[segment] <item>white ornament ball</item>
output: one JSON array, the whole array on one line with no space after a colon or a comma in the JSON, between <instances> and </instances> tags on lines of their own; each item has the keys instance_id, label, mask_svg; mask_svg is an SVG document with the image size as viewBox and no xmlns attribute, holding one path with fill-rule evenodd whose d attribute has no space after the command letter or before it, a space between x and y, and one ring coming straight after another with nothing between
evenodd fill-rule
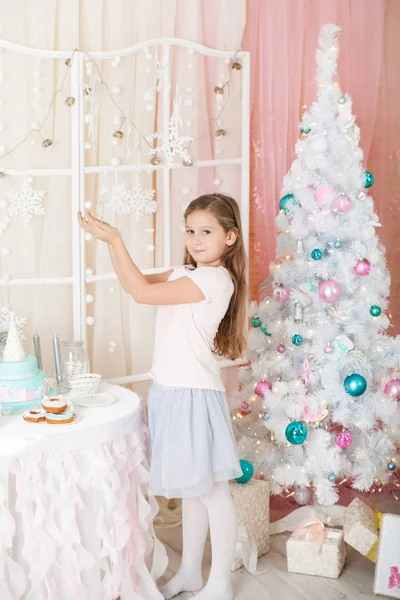
<instances>
[{"instance_id":1,"label":"white ornament ball","mask_svg":"<svg viewBox=\"0 0 400 600\"><path fill-rule=\"evenodd\" d=\"M32 176L30 176L26 178L26 180L29 184L33 183L33 179L34 180Z\"/></svg>"},{"instance_id":2,"label":"white ornament ball","mask_svg":"<svg viewBox=\"0 0 400 600\"><path fill-rule=\"evenodd\" d=\"M193 69L194 65L194 63L190 62L188 64L188 68L191 69Z\"/></svg>"},{"instance_id":3,"label":"white ornament ball","mask_svg":"<svg viewBox=\"0 0 400 600\"><path fill-rule=\"evenodd\" d=\"M115 292L115 288L111 287L110 286L109 291L110 293L114 293Z\"/></svg>"},{"instance_id":4,"label":"white ornament ball","mask_svg":"<svg viewBox=\"0 0 400 600\"><path fill-rule=\"evenodd\" d=\"M326 138L326 136L318 136L316 137L311 139L310 141L310 145L311 149L315 152L324 152L328 147L328 142Z\"/></svg>"},{"instance_id":5,"label":"white ornament ball","mask_svg":"<svg viewBox=\"0 0 400 600\"><path fill-rule=\"evenodd\" d=\"M312 494L310 489L303 487L297 487L294 493L294 500L300 505L306 505L310 503L312 499Z\"/></svg>"},{"instance_id":6,"label":"white ornament ball","mask_svg":"<svg viewBox=\"0 0 400 600\"><path fill-rule=\"evenodd\" d=\"M222 181L220 178L216 178L213 183L214 183L215 186L217 186L221 185Z\"/></svg>"},{"instance_id":7,"label":"white ornament ball","mask_svg":"<svg viewBox=\"0 0 400 600\"><path fill-rule=\"evenodd\" d=\"M113 124L116 125L120 125L121 120L120 116L116 115L113 118Z\"/></svg>"},{"instance_id":8,"label":"white ornament ball","mask_svg":"<svg viewBox=\"0 0 400 600\"><path fill-rule=\"evenodd\" d=\"M149 252L153 252L155 250L155 246L153 244L149 244L147 247L147 251Z\"/></svg>"},{"instance_id":9,"label":"white ornament ball","mask_svg":"<svg viewBox=\"0 0 400 600\"><path fill-rule=\"evenodd\" d=\"M92 326L94 325L95 321L94 317L88 316L90 317L87 317L86 321L87 325Z\"/></svg>"},{"instance_id":10,"label":"white ornament ball","mask_svg":"<svg viewBox=\"0 0 400 600\"><path fill-rule=\"evenodd\" d=\"M93 295L89 294L87 295L86 296L86 303L88 304L93 303L94 299Z\"/></svg>"},{"instance_id":11,"label":"white ornament ball","mask_svg":"<svg viewBox=\"0 0 400 600\"><path fill-rule=\"evenodd\" d=\"M120 93L121 89L117 86L113 86L111 89L112 94L114 95L118 95Z\"/></svg>"},{"instance_id":12,"label":"white ornament ball","mask_svg":"<svg viewBox=\"0 0 400 600\"><path fill-rule=\"evenodd\" d=\"M117 343L115 341L111 341L110 340L109 345L111 348L115 348L117 347Z\"/></svg>"},{"instance_id":13,"label":"white ornament ball","mask_svg":"<svg viewBox=\"0 0 400 600\"><path fill-rule=\"evenodd\" d=\"M89 199L89 201L86 201L84 206L85 206L86 209L89 210L92 208L92 203Z\"/></svg>"},{"instance_id":14,"label":"white ornament ball","mask_svg":"<svg viewBox=\"0 0 400 600\"><path fill-rule=\"evenodd\" d=\"M86 150L88 150L92 149L92 144L89 142L85 142L84 146Z\"/></svg>"},{"instance_id":15,"label":"white ornament ball","mask_svg":"<svg viewBox=\"0 0 400 600\"><path fill-rule=\"evenodd\" d=\"M88 277L93 275L93 270L89 268L87 268L86 271L86 276L88 276Z\"/></svg>"},{"instance_id":16,"label":"white ornament ball","mask_svg":"<svg viewBox=\"0 0 400 600\"><path fill-rule=\"evenodd\" d=\"M88 242L92 241L93 237L91 233L87 232L85 234L85 240Z\"/></svg>"},{"instance_id":17,"label":"white ornament ball","mask_svg":"<svg viewBox=\"0 0 400 600\"><path fill-rule=\"evenodd\" d=\"M119 56L115 57L114 61L116 64L120 64L121 60L121 58L122 57Z\"/></svg>"},{"instance_id":18,"label":"white ornament ball","mask_svg":"<svg viewBox=\"0 0 400 600\"><path fill-rule=\"evenodd\" d=\"M153 55L152 54L151 52L147 52L145 55L146 60L151 60Z\"/></svg>"},{"instance_id":19,"label":"white ornament ball","mask_svg":"<svg viewBox=\"0 0 400 600\"><path fill-rule=\"evenodd\" d=\"M111 165L113 166L117 166L120 165L120 160L117 158L113 158L111 161Z\"/></svg>"},{"instance_id":20,"label":"white ornament ball","mask_svg":"<svg viewBox=\"0 0 400 600\"><path fill-rule=\"evenodd\" d=\"M1 252L2 255L5 256L10 255L11 253L11 249L7 247L2 247Z\"/></svg>"}]
</instances>

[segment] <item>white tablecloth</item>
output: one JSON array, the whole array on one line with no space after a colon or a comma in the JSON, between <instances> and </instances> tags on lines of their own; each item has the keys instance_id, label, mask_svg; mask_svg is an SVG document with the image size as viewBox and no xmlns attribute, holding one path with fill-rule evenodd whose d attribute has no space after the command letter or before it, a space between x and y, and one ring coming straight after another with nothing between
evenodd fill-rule
<instances>
[{"instance_id":1,"label":"white tablecloth","mask_svg":"<svg viewBox=\"0 0 400 600\"><path fill-rule=\"evenodd\" d=\"M0 600L114 600L120 596L122 600L162 600L154 582L166 568L166 555L160 544L154 541L152 520L158 509L155 500L146 498L148 473L145 451L140 398L136 394L117 386L105 385L102 391L114 395L115 401L109 406L93 408L76 408L77 423L65 426L26 423L20 415L0 417ZM151 575L145 563L153 552L153 569Z\"/></svg>"}]
</instances>

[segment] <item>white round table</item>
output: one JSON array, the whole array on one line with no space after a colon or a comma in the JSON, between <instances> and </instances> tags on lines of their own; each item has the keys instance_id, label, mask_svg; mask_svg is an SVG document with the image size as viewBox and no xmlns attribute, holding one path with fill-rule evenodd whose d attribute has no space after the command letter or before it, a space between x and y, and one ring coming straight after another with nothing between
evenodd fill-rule
<instances>
[{"instance_id":1,"label":"white round table","mask_svg":"<svg viewBox=\"0 0 400 600\"><path fill-rule=\"evenodd\" d=\"M166 568L166 554L154 535L152 520L158 510L156 500L147 497L148 470L145 452L141 400L135 393L121 387L104 384L101 391L112 395L115 401L108 406L87 408L76 407L77 421L69 425L34 424L25 422L20 415L0 417L0 596L2 600L163 600L154 582ZM153 567L150 574L147 563L152 553Z\"/></svg>"}]
</instances>

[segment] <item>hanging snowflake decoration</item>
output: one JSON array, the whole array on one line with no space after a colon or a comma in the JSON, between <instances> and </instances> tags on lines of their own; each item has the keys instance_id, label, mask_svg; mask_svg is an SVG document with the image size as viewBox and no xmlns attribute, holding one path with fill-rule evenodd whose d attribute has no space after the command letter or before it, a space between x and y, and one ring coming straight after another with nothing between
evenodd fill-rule
<instances>
[{"instance_id":1,"label":"hanging snowflake decoration","mask_svg":"<svg viewBox=\"0 0 400 600\"><path fill-rule=\"evenodd\" d=\"M109 188L105 186L101 188L98 213L101 218L105 209L112 210L114 213L122 215L132 215L136 222L140 222L144 214L150 214L155 212L157 208L157 204L153 199L155 193L154 189L143 188L139 174L137 174L133 187L129 191L126 187L124 182L120 183L115 182L113 186Z\"/></svg>"},{"instance_id":2,"label":"hanging snowflake decoration","mask_svg":"<svg viewBox=\"0 0 400 600\"><path fill-rule=\"evenodd\" d=\"M157 147L150 150L149 154L154 156L158 153L163 154L166 163L171 164L176 156L186 160L190 159L189 147L194 138L186 136L181 136L179 133L179 128L184 124L180 112L180 106L183 98L174 98L174 110L169 123L169 133L168 140L164 140L163 134L157 132L151 136L152 140L157 139L158 143Z\"/></svg>"},{"instance_id":3,"label":"hanging snowflake decoration","mask_svg":"<svg viewBox=\"0 0 400 600\"><path fill-rule=\"evenodd\" d=\"M45 190L36 190L32 188L30 181L26 180L18 191L9 190L6 194L8 205L9 214L19 217L23 223L29 224L34 216L41 216L45 214L45 211L42 204L45 194Z\"/></svg>"},{"instance_id":4,"label":"hanging snowflake decoration","mask_svg":"<svg viewBox=\"0 0 400 600\"><path fill-rule=\"evenodd\" d=\"M0 346L5 346L6 341L10 322L11 313L13 312L10 306L3 306L0 310ZM15 320L19 337L21 341L26 339L26 336L24 332L24 327L26 323L27 319L26 317L17 317L16 315Z\"/></svg>"}]
</instances>

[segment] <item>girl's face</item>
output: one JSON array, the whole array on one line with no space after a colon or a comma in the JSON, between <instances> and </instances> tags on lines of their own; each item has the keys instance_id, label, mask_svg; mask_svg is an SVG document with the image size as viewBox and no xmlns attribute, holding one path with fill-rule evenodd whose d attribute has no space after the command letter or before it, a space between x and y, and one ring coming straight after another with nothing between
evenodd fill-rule
<instances>
[{"instance_id":1,"label":"girl's face","mask_svg":"<svg viewBox=\"0 0 400 600\"><path fill-rule=\"evenodd\" d=\"M232 245L235 241L237 236L234 231L227 232L223 229L214 215L209 210L199 210L191 213L187 216L186 223L186 247L189 253L197 264L197 267L206 266L217 266L221 265L221 258L227 246Z\"/></svg>"}]
</instances>

